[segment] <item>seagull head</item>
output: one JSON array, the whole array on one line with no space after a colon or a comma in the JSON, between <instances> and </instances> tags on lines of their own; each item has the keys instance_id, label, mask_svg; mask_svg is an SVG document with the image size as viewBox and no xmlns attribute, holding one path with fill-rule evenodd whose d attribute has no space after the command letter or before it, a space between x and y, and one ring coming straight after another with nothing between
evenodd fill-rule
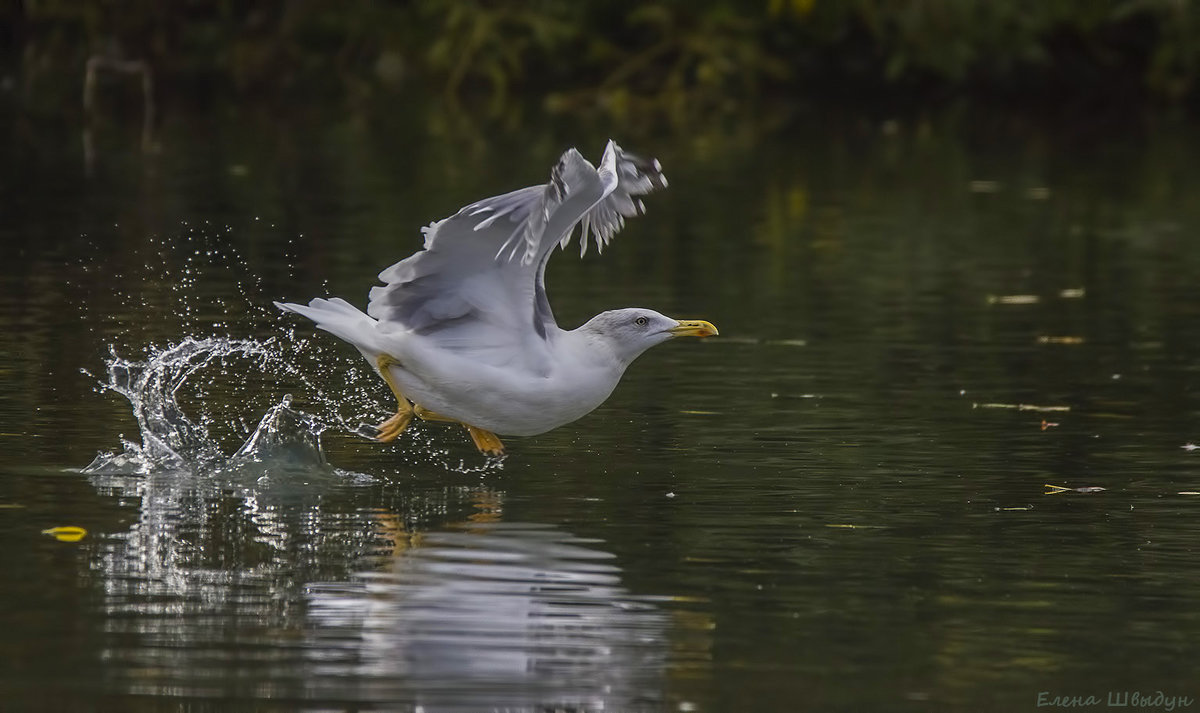
<instances>
[{"instance_id":1,"label":"seagull head","mask_svg":"<svg viewBox=\"0 0 1200 713\"><path fill-rule=\"evenodd\" d=\"M623 365L627 365L648 349L673 338L686 336L705 337L719 334L717 328L709 322L702 320L678 320L649 309L641 308L628 308L608 311L599 314L580 327L580 331L608 346Z\"/></svg>"}]
</instances>

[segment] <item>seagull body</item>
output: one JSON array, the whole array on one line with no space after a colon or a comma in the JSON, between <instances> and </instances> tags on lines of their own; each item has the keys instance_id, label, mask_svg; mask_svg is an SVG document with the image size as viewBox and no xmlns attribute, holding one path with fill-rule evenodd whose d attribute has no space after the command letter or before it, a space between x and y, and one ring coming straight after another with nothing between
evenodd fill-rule
<instances>
[{"instance_id":1,"label":"seagull body","mask_svg":"<svg viewBox=\"0 0 1200 713\"><path fill-rule=\"evenodd\" d=\"M413 418L463 423L482 452L499 455L504 449L496 434L523 436L539 434L583 417L609 398L631 361L651 347L676 336L707 336L718 333L709 322L676 320L649 309L631 308L603 312L574 330L563 330L555 322L544 287L544 269L554 246L566 246L580 225L581 256L592 241L601 250L628 218L644 210L636 197L667 185L659 165L626 153L610 140L598 169L571 148L552 170L550 182L479 201L424 229L425 248L379 273L383 285L372 288L366 314L341 298L316 298L307 305L275 303L279 308L306 316L318 326L355 346L388 384L397 398L398 412L379 426L379 440L394 440Z\"/></svg>"}]
</instances>

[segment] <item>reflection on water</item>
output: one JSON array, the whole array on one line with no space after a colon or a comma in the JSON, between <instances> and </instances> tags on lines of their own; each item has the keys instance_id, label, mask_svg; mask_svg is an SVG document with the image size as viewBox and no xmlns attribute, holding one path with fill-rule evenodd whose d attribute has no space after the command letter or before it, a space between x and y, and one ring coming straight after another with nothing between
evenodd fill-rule
<instances>
[{"instance_id":1,"label":"reflection on water","mask_svg":"<svg viewBox=\"0 0 1200 713\"><path fill-rule=\"evenodd\" d=\"M542 524L474 523L412 537L397 536L397 554L381 571L360 574L350 581L309 586L309 615L319 642L345 649L343 661L321 661L318 668L361 679L373 698L388 690L429 710L500 708L514 710L574 709L630 711L661 702L666 655L667 616L644 598L632 596L621 584L621 572L610 553L596 548L599 544ZM329 654L323 647L312 652L317 659Z\"/></svg>"},{"instance_id":2,"label":"reflection on water","mask_svg":"<svg viewBox=\"0 0 1200 713\"><path fill-rule=\"evenodd\" d=\"M621 570L600 544L547 525L500 523L503 494L486 488L458 489L402 498L381 508L342 512L325 505L333 483L312 483L322 472L309 472L303 488L280 485L303 474L295 468L285 468L234 492L221 480L178 473L91 476L92 483L106 496L140 500L138 519L126 532L108 536L92 558L90 565L103 582L104 659L110 692L197 697L271 696L289 699L331 699L421 705L428 711L502 707L508 710L654 710L663 695L669 619L649 598L634 596L621 583ZM423 529L463 512L461 523Z\"/></svg>"},{"instance_id":3,"label":"reflection on water","mask_svg":"<svg viewBox=\"0 0 1200 713\"><path fill-rule=\"evenodd\" d=\"M140 476L94 475L90 479L103 495L139 501L137 519L126 532L110 534L97 547L90 565L104 583L102 605L106 646L102 653L113 688L134 693L169 693L198 696L244 694L240 681L269 676L274 690L286 692L302 675L302 658L288 642L290 622L301 603L298 594L305 582L370 556L378 548L378 538L365 514L323 511L322 502L332 485L327 471L287 468L234 490L226 480L178 472Z\"/></svg>"}]
</instances>

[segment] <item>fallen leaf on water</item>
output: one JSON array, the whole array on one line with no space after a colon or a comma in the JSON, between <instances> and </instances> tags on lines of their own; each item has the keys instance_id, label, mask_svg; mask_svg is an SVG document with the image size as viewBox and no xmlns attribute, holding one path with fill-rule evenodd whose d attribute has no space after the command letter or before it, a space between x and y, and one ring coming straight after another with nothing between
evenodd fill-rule
<instances>
[{"instance_id":1,"label":"fallen leaf on water","mask_svg":"<svg viewBox=\"0 0 1200 713\"><path fill-rule=\"evenodd\" d=\"M1084 343L1084 338L1079 336L1061 336L1043 335L1037 337L1037 343L1042 344L1080 345Z\"/></svg>"},{"instance_id":2,"label":"fallen leaf on water","mask_svg":"<svg viewBox=\"0 0 1200 713\"><path fill-rule=\"evenodd\" d=\"M1047 491L1043 494L1048 495L1053 495L1065 492L1074 492L1086 494L1092 493L1103 492L1106 488L1098 486L1087 486L1072 488L1063 486L1059 486L1051 484L1043 484Z\"/></svg>"},{"instance_id":3,"label":"fallen leaf on water","mask_svg":"<svg viewBox=\"0 0 1200 713\"><path fill-rule=\"evenodd\" d=\"M42 531L42 534L47 534L62 542L76 542L81 540L87 533L86 529L75 526L60 526L58 527L50 528Z\"/></svg>"},{"instance_id":4,"label":"fallen leaf on water","mask_svg":"<svg viewBox=\"0 0 1200 713\"><path fill-rule=\"evenodd\" d=\"M999 403L993 402L991 403L973 403L973 408L998 409L1012 409L1022 411L1049 412L1070 412L1071 406L1045 406L1030 404L1023 404Z\"/></svg>"},{"instance_id":5,"label":"fallen leaf on water","mask_svg":"<svg viewBox=\"0 0 1200 713\"><path fill-rule=\"evenodd\" d=\"M1085 296L1086 292L1084 288L1066 288L1059 292L1060 298L1069 299L1081 298Z\"/></svg>"},{"instance_id":6,"label":"fallen leaf on water","mask_svg":"<svg viewBox=\"0 0 1200 713\"><path fill-rule=\"evenodd\" d=\"M987 298L987 304L1018 305L1022 305L1035 304L1041 301L1039 295L1025 294L1018 294L1016 295L989 295Z\"/></svg>"}]
</instances>

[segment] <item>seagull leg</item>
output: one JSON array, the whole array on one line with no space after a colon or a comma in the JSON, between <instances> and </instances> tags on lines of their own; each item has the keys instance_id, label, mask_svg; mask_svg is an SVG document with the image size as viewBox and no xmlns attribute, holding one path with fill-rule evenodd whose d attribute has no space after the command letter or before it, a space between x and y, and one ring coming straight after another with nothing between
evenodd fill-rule
<instances>
[{"instance_id":1,"label":"seagull leg","mask_svg":"<svg viewBox=\"0 0 1200 713\"><path fill-rule=\"evenodd\" d=\"M486 455L493 456L499 456L503 455L505 451L502 443L496 434L486 430L477 428L467 424L463 424L470 435L475 445L480 452Z\"/></svg>"},{"instance_id":2,"label":"seagull leg","mask_svg":"<svg viewBox=\"0 0 1200 713\"><path fill-rule=\"evenodd\" d=\"M440 414L415 403L413 403L413 410L415 415L425 421L432 421L458 423L457 420Z\"/></svg>"},{"instance_id":3,"label":"seagull leg","mask_svg":"<svg viewBox=\"0 0 1200 713\"><path fill-rule=\"evenodd\" d=\"M389 442L396 439L407 427L410 423L414 414L413 408L396 384L389 371L390 366L400 363L388 354L382 354L377 357L376 362L379 373L387 384L397 400L397 412L391 417L381 423L377 427L377 440L381 442Z\"/></svg>"},{"instance_id":4,"label":"seagull leg","mask_svg":"<svg viewBox=\"0 0 1200 713\"><path fill-rule=\"evenodd\" d=\"M478 450L485 455L494 456L503 455L505 451L502 442L494 433L468 425L457 420L443 415L426 408L418 404L413 404L413 413L422 420L456 423L460 423L466 428Z\"/></svg>"},{"instance_id":5,"label":"seagull leg","mask_svg":"<svg viewBox=\"0 0 1200 713\"><path fill-rule=\"evenodd\" d=\"M389 442L394 440L405 430L412 420L412 412L398 409L397 413L376 426L378 432L376 438L380 442Z\"/></svg>"}]
</instances>

